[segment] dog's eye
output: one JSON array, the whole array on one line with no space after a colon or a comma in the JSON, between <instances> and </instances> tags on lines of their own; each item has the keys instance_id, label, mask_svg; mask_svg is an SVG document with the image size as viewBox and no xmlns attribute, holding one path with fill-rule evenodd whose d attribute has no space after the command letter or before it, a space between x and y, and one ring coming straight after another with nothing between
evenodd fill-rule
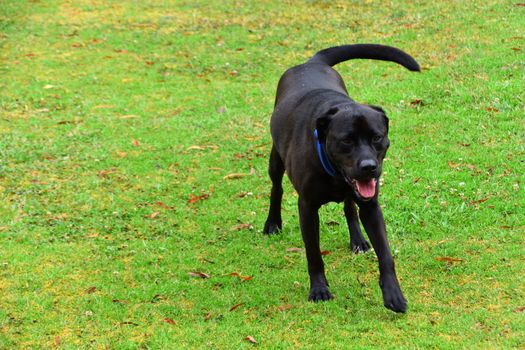
<instances>
[{"instance_id":1,"label":"dog's eye","mask_svg":"<svg viewBox=\"0 0 525 350\"><path fill-rule=\"evenodd\" d=\"M381 136L377 135L373 137L372 140L374 143L378 143L382 141L383 138Z\"/></svg>"},{"instance_id":2,"label":"dog's eye","mask_svg":"<svg viewBox=\"0 0 525 350\"><path fill-rule=\"evenodd\" d=\"M353 145L353 143L354 143L352 139L345 139L341 142L345 145Z\"/></svg>"}]
</instances>

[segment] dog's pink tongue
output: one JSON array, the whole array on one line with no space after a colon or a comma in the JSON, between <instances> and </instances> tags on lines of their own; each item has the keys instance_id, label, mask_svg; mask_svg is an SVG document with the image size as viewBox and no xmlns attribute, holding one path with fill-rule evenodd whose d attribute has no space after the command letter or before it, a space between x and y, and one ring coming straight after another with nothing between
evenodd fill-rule
<instances>
[{"instance_id":1,"label":"dog's pink tongue","mask_svg":"<svg viewBox=\"0 0 525 350\"><path fill-rule=\"evenodd\" d=\"M360 181L356 181L357 189L360 195L364 198L370 198L374 196L375 195L376 187L376 179L369 179L371 180Z\"/></svg>"}]
</instances>

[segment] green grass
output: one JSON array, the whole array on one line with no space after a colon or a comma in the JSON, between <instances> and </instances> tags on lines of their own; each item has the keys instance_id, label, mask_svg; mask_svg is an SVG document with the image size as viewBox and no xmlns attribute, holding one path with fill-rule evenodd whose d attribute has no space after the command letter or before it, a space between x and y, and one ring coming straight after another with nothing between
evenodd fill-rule
<instances>
[{"instance_id":1,"label":"green grass","mask_svg":"<svg viewBox=\"0 0 525 350\"><path fill-rule=\"evenodd\" d=\"M243 348L440 348L523 348L525 336L524 238L525 224L524 168L524 8L513 1L454 2L314 1L297 2L209 1L144 2L128 1L3 1L0 15L0 349L15 348L201 348L220 349ZM268 205L270 184L265 171L271 143L268 126L277 81L284 70L307 59L319 49L339 44L371 42L395 45L414 55L424 68L418 75L393 64L367 61L346 62L337 67L355 100L383 106L390 118L392 145L386 160L381 199L400 280L410 311L399 316L382 307L375 254L351 254L341 205L330 204L321 210L322 249L331 253L324 257L334 301L317 304L307 302L308 284L304 252L291 252L286 249L301 246L295 195L286 181L283 209L284 232L268 238L261 233ZM193 270L210 274L206 280L188 275ZM238 179L223 179L231 173L248 174ZM254 278L243 282L233 272ZM462 259L457 262L439 261L444 257ZM257 341L256 346L245 339L249 335Z\"/></svg>"}]
</instances>

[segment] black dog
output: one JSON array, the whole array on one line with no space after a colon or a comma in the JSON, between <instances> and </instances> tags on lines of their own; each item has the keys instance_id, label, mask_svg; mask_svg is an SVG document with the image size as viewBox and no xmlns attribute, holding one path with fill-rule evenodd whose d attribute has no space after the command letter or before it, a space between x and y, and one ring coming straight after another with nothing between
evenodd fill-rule
<instances>
[{"instance_id":1,"label":"black dog","mask_svg":"<svg viewBox=\"0 0 525 350\"><path fill-rule=\"evenodd\" d=\"M282 189L282 179L285 169L299 196L298 202L301 231L306 250L310 280L309 300L318 301L332 298L325 275L319 243L319 225L318 208L329 201L344 202L344 211L350 233L350 243L354 252L365 252L370 248L361 232L354 202L359 206L359 216L378 258L380 275L379 281L385 306L396 312L406 312L407 305L396 276L393 260L388 243L383 216L378 202L379 182L384 157L389 146L388 131L388 118L380 107L359 104L349 98L345 85L341 77L331 66L347 60L364 58L397 62L412 71L419 71L419 65L410 55L396 48L372 44L358 44L328 48L317 53L307 62L287 70L279 81L275 106L271 121L271 131L273 142L269 165L269 174L272 181L271 200L269 214L264 229L265 234L277 233L282 227L281 211Z\"/></svg>"}]
</instances>

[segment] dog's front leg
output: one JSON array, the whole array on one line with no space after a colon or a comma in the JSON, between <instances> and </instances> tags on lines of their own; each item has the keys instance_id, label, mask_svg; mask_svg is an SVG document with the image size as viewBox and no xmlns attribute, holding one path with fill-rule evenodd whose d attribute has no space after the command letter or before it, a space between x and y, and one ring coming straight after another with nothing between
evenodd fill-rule
<instances>
[{"instance_id":1,"label":"dog's front leg","mask_svg":"<svg viewBox=\"0 0 525 350\"><path fill-rule=\"evenodd\" d=\"M368 243L363 236L359 224L357 214L354 202L350 198L346 198L344 202L344 211L347 223L348 228L350 233L350 246L353 252L357 254L367 252L370 248Z\"/></svg>"},{"instance_id":2,"label":"dog's front leg","mask_svg":"<svg viewBox=\"0 0 525 350\"><path fill-rule=\"evenodd\" d=\"M325 276L323 260L321 254L319 242L319 218L318 214L319 206L309 203L300 197L298 203L299 208L300 226L305 247L308 265L308 269L310 280L310 291L307 299L315 302L329 300L333 298L329 290L327 281Z\"/></svg>"},{"instance_id":3,"label":"dog's front leg","mask_svg":"<svg viewBox=\"0 0 525 350\"><path fill-rule=\"evenodd\" d=\"M372 201L360 204L359 216L368 235L378 258L380 275L380 286L382 290L383 298L385 307L396 312L405 312L407 307L407 303L400 288L399 283L396 276L393 258L388 243L383 215L377 200L373 199Z\"/></svg>"}]
</instances>

